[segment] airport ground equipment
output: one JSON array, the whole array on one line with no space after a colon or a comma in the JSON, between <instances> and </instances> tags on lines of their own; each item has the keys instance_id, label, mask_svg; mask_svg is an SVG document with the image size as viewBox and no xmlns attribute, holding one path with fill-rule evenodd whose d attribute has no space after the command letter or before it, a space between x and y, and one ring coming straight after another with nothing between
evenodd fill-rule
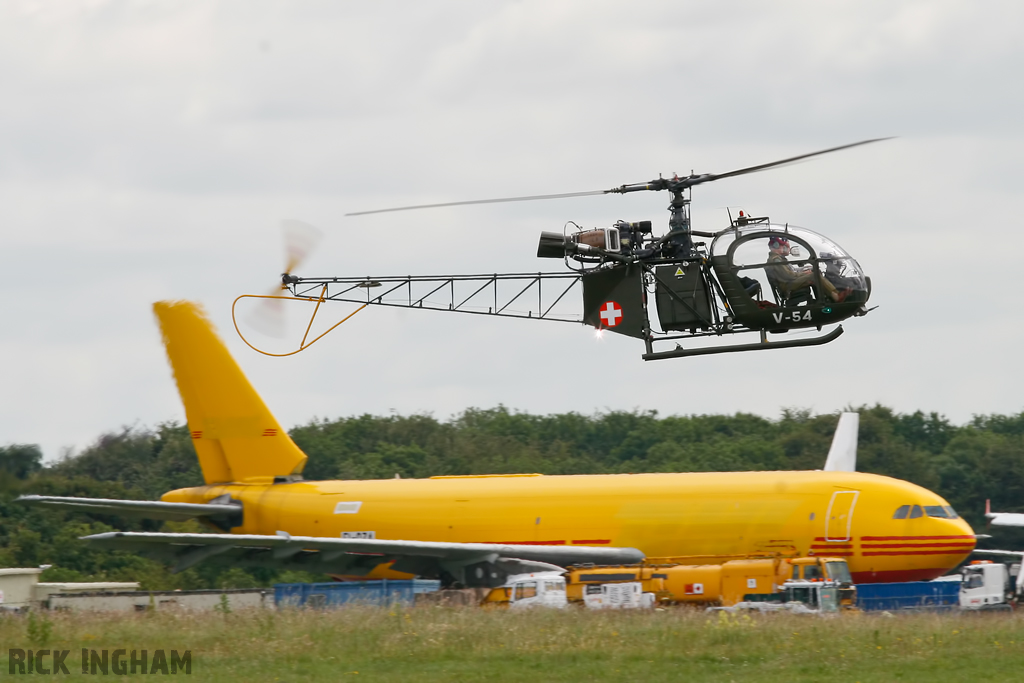
<instances>
[{"instance_id":1,"label":"airport ground equipment","mask_svg":"<svg viewBox=\"0 0 1024 683\"><path fill-rule=\"evenodd\" d=\"M641 565L613 567L571 567L566 576L568 596L571 601L584 599L587 585L615 582L640 581L644 591L655 595L659 603L678 604L710 604L731 605L744 600L747 595L777 593L787 580L830 581L840 588L846 601L852 603L853 588L848 566L843 558L819 557L790 558L770 557L732 559L707 557L691 558L649 558Z\"/></svg>"},{"instance_id":2,"label":"airport ground equipment","mask_svg":"<svg viewBox=\"0 0 1024 683\"><path fill-rule=\"evenodd\" d=\"M835 614L844 608L840 593L841 588L837 582L826 580L799 580L787 580L777 591L769 594L752 594L745 596L744 600L729 606L711 606L708 611L725 611L732 612L747 611L770 612L788 612L800 614Z\"/></svg>"},{"instance_id":3,"label":"airport ground equipment","mask_svg":"<svg viewBox=\"0 0 1024 683\"><path fill-rule=\"evenodd\" d=\"M824 584L833 588L838 602L851 607L856 596L848 568L843 558L817 557L792 558L772 557L737 559L720 558L717 564L714 557L699 558L668 558L650 559L641 564L604 566L570 566L564 573L560 585L570 603L593 605L636 602L638 607L650 600L661 605L731 606L746 600L770 599L785 592L783 586L794 582L798 585ZM515 577L503 586L493 589L484 600L484 604L504 603L515 604L518 590L525 590L531 599L537 597L541 582L522 576ZM627 584L637 588L611 589L605 587ZM621 596L618 591L628 591L632 597ZM518 582L527 582L526 588L520 588Z\"/></svg>"},{"instance_id":4,"label":"airport ground equipment","mask_svg":"<svg viewBox=\"0 0 1024 683\"><path fill-rule=\"evenodd\" d=\"M963 567L961 574L944 577L932 581L862 584L857 587L857 606L864 611L888 611L911 610L946 611L950 610L979 611L1009 611L1017 604L1021 596L1020 565L984 560L976 560ZM1021 557L1020 552L983 550L976 552Z\"/></svg>"},{"instance_id":5,"label":"airport ground equipment","mask_svg":"<svg viewBox=\"0 0 1024 683\"><path fill-rule=\"evenodd\" d=\"M586 586L583 601L586 609L638 609L653 608L657 602L654 593L644 592L641 582L624 582L622 583L608 583Z\"/></svg>"},{"instance_id":6,"label":"airport ground equipment","mask_svg":"<svg viewBox=\"0 0 1024 683\"><path fill-rule=\"evenodd\" d=\"M356 604L389 606L396 603L413 606L418 595L435 592L440 589L440 581L425 579L393 580L384 579L380 580L351 582L296 583L274 584L274 601L277 608L317 608L334 607L349 604Z\"/></svg>"},{"instance_id":7,"label":"airport ground equipment","mask_svg":"<svg viewBox=\"0 0 1024 683\"><path fill-rule=\"evenodd\" d=\"M566 585L563 571L548 571L519 574L510 576L504 585L491 589L484 598L481 604L488 607L500 606L512 609L527 609L539 607L565 608L569 605L566 594Z\"/></svg>"},{"instance_id":8,"label":"airport ground equipment","mask_svg":"<svg viewBox=\"0 0 1024 683\"><path fill-rule=\"evenodd\" d=\"M941 611L954 610L959 607L960 589L960 581L943 581L928 581L862 584L857 585L857 607L865 612L878 611L887 611L891 612L907 610L925 611Z\"/></svg>"},{"instance_id":9,"label":"airport ground equipment","mask_svg":"<svg viewBox=\"0 0 1024 683\"><path fill-rule=\"evenodd\" d=\"M1009 567L1004 563L985 560L977 560L964 567L960 584L959 605L964 610L1009 610L1018 604L1022 593L1022 580L1019 562ZM1022 553L1015 553L1019 559Z\"/></svg>"}]
</instances>

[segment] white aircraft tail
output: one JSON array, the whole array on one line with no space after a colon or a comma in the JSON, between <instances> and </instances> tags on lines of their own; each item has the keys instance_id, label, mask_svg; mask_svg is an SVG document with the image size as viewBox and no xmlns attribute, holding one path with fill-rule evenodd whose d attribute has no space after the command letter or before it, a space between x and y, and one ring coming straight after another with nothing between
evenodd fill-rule
<instances>
[{"instance_id":1,"label":"white aircraft tail","mask_svg":"<svg viewBox=\"0 0 1024 683\"><path fill-rule=\"evenodd\" d=\"M859 420L859 413L843 412L840 417L824 467L824 471L840 471L855 472L856 468Z\"/></svg>"}]
</instances>

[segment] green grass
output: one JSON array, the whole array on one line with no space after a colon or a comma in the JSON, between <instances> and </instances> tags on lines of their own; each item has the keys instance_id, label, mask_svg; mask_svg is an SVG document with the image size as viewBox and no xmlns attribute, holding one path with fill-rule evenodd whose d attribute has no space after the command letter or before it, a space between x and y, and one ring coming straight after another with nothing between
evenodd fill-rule
<instances>
[{"instance_id":1,"label":"green grass","mask_svg":"<svg viewBox=\"0 0 1024 683\"><path fill-rule=\"evenodd\" d=\"M1024 618L1009 614L885 616L859 613L835 618L799 617L790 615L740 616L683 610L647 612L587 612L582 610L517 612L425 607L410 609L353 608L327 611L243 611L228 613L155 612L124 615L39 614L32 622L24 616L0 617L0 639L3 649L0 675L7 676L7 648L70 649L68 679L80 678L80 648L192 650L193 666L189 680L216 681L503 681L787 681L925 681L1016 681L1024 678Z\"/></svg>"}]
</instances>

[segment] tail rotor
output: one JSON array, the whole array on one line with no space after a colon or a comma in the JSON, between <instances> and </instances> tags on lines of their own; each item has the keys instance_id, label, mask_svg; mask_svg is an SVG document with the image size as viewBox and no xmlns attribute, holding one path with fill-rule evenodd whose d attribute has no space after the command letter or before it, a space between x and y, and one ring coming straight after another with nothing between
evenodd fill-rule
<instances>
[{"instance_id":1,"label":"tail rotor","mask_svg":"<svg viewBox=\"0 0 1024 683\"><path fill-rule=\"evenodd\" d=\"M285 299L281 298L288 289L289 277L315 249L322 239L323 233L316 227L304 222L292 219L286 219L281 222L286 257L284 270L280 283L274 285L267 293L270 298L260 298L259 303L245 319L250 326L265 335L277 338L284 338L286 331Z\"/></svg>"}]
</instances>

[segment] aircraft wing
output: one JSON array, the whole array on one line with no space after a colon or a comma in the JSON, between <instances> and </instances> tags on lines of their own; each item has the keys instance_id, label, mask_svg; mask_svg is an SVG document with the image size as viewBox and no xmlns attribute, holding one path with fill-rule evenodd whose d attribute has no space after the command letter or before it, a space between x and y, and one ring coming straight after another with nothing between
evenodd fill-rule
<instances>
[{"instance_id":1,"label":"aircraft wing","mask_svg":"<svg viewBox=\"0 0 1024 683\"><path fill-rule=\"evenodd\" d=\"M379 565L392 562L391 570L435 578L446 572L468 586L499 586L509 574L556 569L572 564L591 563L607 565L638 563L645 555L637 549L581 546L556 546L436 542L420 541L291 536L282 532L277 535L111 532L83 537L90 544L98 547L136 552L174 563L174 571L180 571L207 559L234 566L257 566L278 569L299 569L321 573L364 575Z\"/></svg>"},{"instance_id":2,"label":"aircraft wing","mask_svg":"<svg viewBox=\"0 0 1024 683\"><path fill-rule=\"evenodd\" d=\"M241 516L241 508L240 504L199 504L156 501L141 501L32 495L22 495L16 500L23 503L80 512L88 512L173 521L184 521L195 518L226 517Z\"/></svg>"},{"instance_id":3,"label":"aircraft wing","mask_svg":"<svg viewBox=\"0 0 1024 683\"><path fill-rule=\"evenodd\" d=\"M990 512L985 515L993 526L1024 526L1024 513L993 513Z\"/></svg>"},{"instance_id":4,"label":"aircraft wing","mask_svg":"<svg viewBox=\"0 0 1024 683\"><path fill-rule=\"evenodd\" d=\"M988 550L990 549L976 549L971 552L977 554L1013 557L1020 559L1024 556L1024 551Z\"/></svg>"}]
</instances>

